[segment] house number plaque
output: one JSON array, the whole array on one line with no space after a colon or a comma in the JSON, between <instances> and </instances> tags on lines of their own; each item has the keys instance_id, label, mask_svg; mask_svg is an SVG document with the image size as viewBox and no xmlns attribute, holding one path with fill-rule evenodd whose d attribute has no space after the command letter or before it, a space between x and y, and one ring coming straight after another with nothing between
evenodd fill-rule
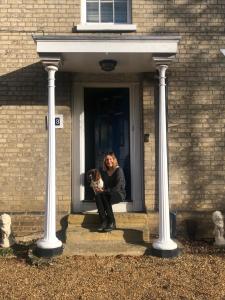
<instances>
[{"instance_id":1,"label":"house number plaque","mask_svg":"<svg viewBox=\"0 0 225 300\"><path fill-rule=\"evenodd\" d=\"M64 127L63 116L64 115L55 115L55 126L56 130L58 128L62 128ZM48 127L48 116L46 116L46 130Z\"/></svg>"},{"instance_id":2,"label":"house number plaque","mask_svg":"<svg viewBox=\"0 0 225 300\"><path fill-rule=\"evenodd\" d=\"M63 128L63 115L55 115L55 128Z\"/></svg>"}]
</instances>

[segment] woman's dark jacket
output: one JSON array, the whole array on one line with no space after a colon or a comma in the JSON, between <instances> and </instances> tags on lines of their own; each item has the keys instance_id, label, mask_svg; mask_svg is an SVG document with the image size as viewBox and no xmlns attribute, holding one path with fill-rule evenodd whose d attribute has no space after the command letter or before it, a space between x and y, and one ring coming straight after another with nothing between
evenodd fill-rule
<instances>
[{"instance_id":1,"label":"woman's dark jacket","mask_svg":"<svg viewBox=\"0 0 225 300\"><path fill-rule=\"evenodd\" d=\"M107 171L102 171L102 178L104 182L104 189L112 195L111 200L112 203L117 203L125 200L126 196L125 187L125 179L123 170L121 167L117 167L111 176L108 175Z\"/></svg>"}]
</instances>

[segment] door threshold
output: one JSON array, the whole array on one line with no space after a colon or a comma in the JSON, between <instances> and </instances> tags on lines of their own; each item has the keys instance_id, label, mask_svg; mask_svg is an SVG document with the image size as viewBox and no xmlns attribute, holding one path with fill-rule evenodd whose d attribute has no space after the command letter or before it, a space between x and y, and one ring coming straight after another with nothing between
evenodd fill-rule
<instances>
[{"instance_id":1,"label":"door threshold","mask_svg":"<svg viewBox=\"0 0 225 300\"><path fill-rule=\"evenodd\" d=\"M112 205L114 213L115 212L130 212L134 211L133 206L133 202L122 202L120 203L114 204ZM83 201L79 211L74 211L77 212L97 212L96 204L93 202L89 202Z\"/></svg>"}]
</instances>

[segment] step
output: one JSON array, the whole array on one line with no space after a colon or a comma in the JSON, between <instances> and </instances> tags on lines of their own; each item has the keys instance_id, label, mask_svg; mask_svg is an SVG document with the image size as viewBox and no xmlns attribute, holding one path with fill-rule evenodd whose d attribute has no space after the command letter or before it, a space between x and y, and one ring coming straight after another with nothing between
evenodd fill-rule
<instances>
[{"instance_id":1,"label":"step","mask_svg":"<svg viewBox=\"0 0 225 300\"><path fill-rule=\"evenodd\" d=\"M129 256L127 255L136 256L150 255L153 239L148 243L142 242L144 243L130 243L118 241L95 241L90 243L89 241L79 241L71 243L71 242L65 244L64 246L63 255L68 256L74 255L91 256L115 256L122 255ZM184 247L179 241L175 240L181 252Z\"/></svg>"},{"instance_id":2,"label":"step","mask_svg":"<svg viewBox=\"0 0 225 300\"><path fill-rule=\"evenodd\" d=\"M150 248L150 244L144 244L146 243L140 244L132 244L116 241L107 241L101 242L103 241L99 241L97 242L91 242L93 243L88 242L66 243L63 253L63 255L68 256L74 255L91 256L115 256L122 255L141 256L145 254L148 254Z\"/></svg>"},{"instance_id":3,"label":"step","mask_svg":"<svg viewBox=\"0 0 225 300\"><path fill-rule=\"evenodd\" d=\"M110 232L98 232L96 226L93 226L89 228L86 228L77 226L72 229L68 230L67 231L66 236L66 240L67 242L86 241L115 241L136 242L141 242L145 241L148 242L149 240L149 231L145 228L139 228L135 229L127 228L128 229L122 228L117 228L117 229Z\"/></svg>"},{"instance_id":4,"label":"step","mask_svg":"<svg viewBox=\"0 0 225 300\"><path fill-rule=\"evenodd\" d=\"M115 215L117 229L110 232L106 232L100 233L96 230L99 225L99 217L97 213L84 213L82 214L75 214L69 215L68 220L68 227L66 233L66 237L67 243L83 242L104 241L136 242L149 242L149 229L147 219L147 215L143 213L115 213Z\"/></svg>"},{"instance_id":5,"label":"step","mask_svg":"<svg viewBox=\"0 0 225 300\"><path fill-rule=\"evenodd\" d=\"M124 228L142 227L147 225L147 214L143 213L114 213L115 218L117 226L117 227ZM97 213L85 213L81 214L70 214L68 217L68 228L71 226L75 225L76 226L81 226L79 225L85 226L89 224L99 224L99 217Z\"/></svg>"}]
</instances>

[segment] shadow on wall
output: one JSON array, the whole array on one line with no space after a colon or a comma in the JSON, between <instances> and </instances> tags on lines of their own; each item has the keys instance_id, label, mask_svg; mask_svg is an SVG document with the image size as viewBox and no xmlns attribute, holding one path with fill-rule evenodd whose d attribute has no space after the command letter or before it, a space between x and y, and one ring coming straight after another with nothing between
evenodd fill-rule
<instances>
[{"instance_id":1,"label":"shadow on wall","mask_svg":"<svg viewBox=\"0 0 225 300\"><path fill-rule=\"evenodd\" d=\"M224 190L225 176L225 132L224 128L225 102L225 57L220 53L220 49L225 47L224 25L224 12L217 0L213 1L209 4L198 1L187 1L181 4L175 3L161 6L161 1L157 0L150 14L161 16L154 23L149 25L151 32L157 34L177 34L181 35L176 61L170 65L167 72L168 86L168 138L169 160L169 189L171 209L178 211L187 211L187 221L185 225L191 239L194 239L205 223L203 216L207 217L207 231L211 223L211 212L218 209L224 212L225 188ZM155 108L158 112L158 104L156 99ZM156 156L156 175L158 165ZM158 191L158 182L156 182L156 191ZM158 129L156 117L156 131ZM159 203L156 199L156 208ZM158 153L156 144L156 153Z\"/></svg>"},{"instance_id":2,"label":"shadow on wall","mask_svg":"<svg viewBox=\"0 0 225 300\"><path fill-rule=\"evenodd\" d=\"M13 72L0 76L0 113L1 117L0 136L0 169L2 170L0 180L1 191L0 198L0 203L2 211L8 211L15 213L25 212L29 215L37 215L44 210L46 182L47 148L47 133L45 119L48 109L48 75L41 63L36 63L20 69ZM69 189L71 169L70 164L70 137L71 93L71 74L56 72L56 111L63 113L68 125L63 130L57 133L57 159L57 175L59 178L57 188L57 192L61 192L61 196L57 198L57 205L59 212L61 204L65 206L65 202L62 195L66 195L67 199L71 198ZM21 215L21 225L23 218Z\"/></svg>"},{"instance_id":3,"label":"shadow on wall","mask_svg":"<svg viewBox=\"0 0 225 300\"><path fill-rule=\"evenodd\" d=\"M168 132L170 171L170 194L171 204L179 209L224 209L225 155L224 151L225 147L224 141L225 135L224 125L225 101L225 89L224 85L225 77L225 59L219 49L225 46L224 34L221 30L220 22L216 23L208 17L213 10L219 20L224 21L224 16L220 10L220 5L215 1L214 5L201 5L195 1L191 3L183 5L176 4L163 7L164 19L174 20L174 26L165 24L161 27L155 26L154 33L178 33L182 35L178 50L177 60L168 68L167 75L169 87L168 100ZM186 21L194 25L189 27L184 26ZM201 19L206 20L206 26L202 26ZM183 14L178 14L181 10Z\"/></svg>"},{"instance_id":4,"label":"shadow on wall","mask_svg":"<svg viewBox=\"0 0 225 300\"><path fill-rule=\"evenodd\" d=\"M47 105L48 93L48 74L45 70L41 62L38 62L12 72L0 76L0 105L14 105L18 106L23 105ZM71 74L66 72L60 72L60 70L55 73L56 83L56 89L55 93L56 101L56 105L65 105L70 106L71 86Z\"/></svg>"}]
</instances>

